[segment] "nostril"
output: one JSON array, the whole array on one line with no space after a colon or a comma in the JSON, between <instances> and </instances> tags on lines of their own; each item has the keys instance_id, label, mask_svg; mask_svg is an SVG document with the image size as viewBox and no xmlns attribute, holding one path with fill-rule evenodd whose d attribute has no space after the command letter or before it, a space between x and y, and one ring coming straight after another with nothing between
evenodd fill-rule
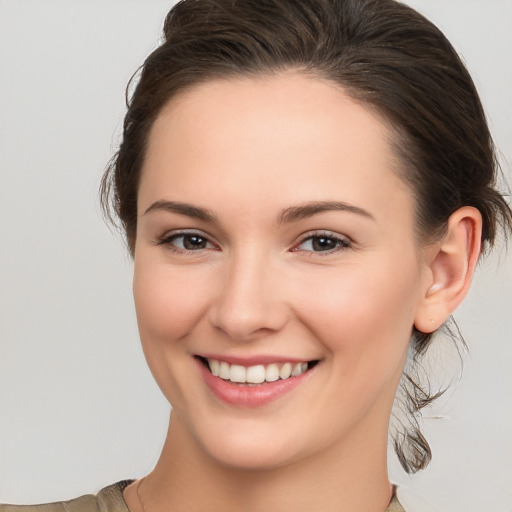
<instances>
[{"instance_id":1,"label":"nostril","mask_svg":"<svg viewBox=\"0 0 512 512\"><path fill-rule=\"evenodd\" d=\"M291 316L286 302L271 284L268 270L259 270L249 262L241 268L231 268L232 274L226 278L222 289L209 306L208 315L210 324L219 332L220 331L233 340L241 342L252 341L279 331L285 326ZM268 265L266 261L262 260L261 265Z\"/></svg>"}]
</instances>

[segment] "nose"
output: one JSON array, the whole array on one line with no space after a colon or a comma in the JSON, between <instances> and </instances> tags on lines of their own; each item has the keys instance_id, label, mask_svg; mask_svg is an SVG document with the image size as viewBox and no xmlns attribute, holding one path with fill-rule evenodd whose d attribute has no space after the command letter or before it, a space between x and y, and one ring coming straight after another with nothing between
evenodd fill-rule
<instances>
[{"instance_id":1,"label":"nose","mask_svg":"<svg viewBox=\"0 0 512 512\"><path fill-rule=\"evenodd\" d=\"M284 296L284 288L280 282L278 269L273 266L264 255L251 254L246 256L241 255L226 263L219 284L219 290L209 312L210 323L232 339L238 341L250 341L263 335L277 332L285 326L290 316L290 311Z\"/></svg>"}]
</instances>

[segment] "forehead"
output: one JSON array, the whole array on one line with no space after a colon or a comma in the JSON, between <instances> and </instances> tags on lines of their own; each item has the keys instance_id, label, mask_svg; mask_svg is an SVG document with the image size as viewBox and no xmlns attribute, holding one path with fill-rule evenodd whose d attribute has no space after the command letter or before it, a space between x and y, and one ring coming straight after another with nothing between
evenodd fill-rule
<instances>
[{"instance_id":1,"label":"forehead","mask_svg":"<svg viewBox=\"0 0 512 512\"><path fill-rule=\"evenodd\" d=\"M376 113L353 100L338 86L328 81L295 73L267 78L245 78L214 81L196 86L174 97L162 111L152 127L140 187L140 205L170 195L179 200L193 192L195 201L211 202L212 191L226 193L226 200L234 201L241 197L249 198L259 194L265 204L286 207L285 203L318 200L340 200L359 203L364 208L393 190L409 196L409 190L394 170L398 164L389 141L390 135L385 123Z\"/></svg>"},{"instance_id":2,"label":"forehead","mask_svg":"<svg viewBox=\"0 0 512 512\"><path fill-rule=\"evenodd\" d=\"M267 137L278 144L283 150L292 138L298 142L303 139L309 142L324 140L326 146L333 141L337 145L350 137L363 144L371 140L386 150L390 149L387 142L390 135L385 122L376 111L355 101L337 83L311 75L306 75L291 71L280 75L259 78L243 77L215 80L197 85L180 92L167 103L153 125L149 139L150 145L155 145L163 136L186 137L193 133L208 136L201 142L218 145L241 143L243 138L248 142ZM230 141L226 141L224 135L232 129Z\"/></svg>"}]
</instances>

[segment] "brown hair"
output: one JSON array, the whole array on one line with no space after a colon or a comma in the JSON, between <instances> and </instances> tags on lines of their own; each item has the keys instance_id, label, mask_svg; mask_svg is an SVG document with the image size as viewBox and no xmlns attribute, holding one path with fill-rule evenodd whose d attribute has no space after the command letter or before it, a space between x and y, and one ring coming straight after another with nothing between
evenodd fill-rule
<instances>
[{"instance_id":1,"label":"brown hair","mask_svg":"<svg viewBox=\"0 0 512 512\"><path fill-rule=\"evenodd\" d=\"M150 129L164 105L177 93L202 82L238 76L270 76L292 68L331 81L340 86L354 99L378 111L391 128L394 149L401 164L397 171L416 197L418 234L424 242L442 234L450 214L463 206L473 206L481 212L483 219L483 249L494 244L498 224L512 230L512 212L502 196L495 188L498 168L493 144L477 92L468 72L448 40L433 24L409 7L393 0L184 0L175 5L165 19L163 43L145 61L136 87L128 100L128 109L124 122L123 141L104 174L101 189L102 203L107 216L112 220L111 207L124 229L129 250L133 253L136 241L138 185ZM431 458L430 449L415 420L420 410L434 398L420 386L411 373L404 373L401 386L405 406L413 421L395 439L395 449L405 470L412 473L426 466ZM420 357L429 345L431 335L414 331L412 343L414 357Z\"/></svg>"}]
</instances>

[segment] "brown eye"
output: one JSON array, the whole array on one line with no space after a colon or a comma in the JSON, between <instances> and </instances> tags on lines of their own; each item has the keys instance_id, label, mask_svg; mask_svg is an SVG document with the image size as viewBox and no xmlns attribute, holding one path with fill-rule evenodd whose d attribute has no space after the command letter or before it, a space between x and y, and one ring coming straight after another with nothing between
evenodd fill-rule
<instances>
[{"instance_id":1,"label":"brown eye","mask_svg":"<svg viewBox=\"0 0 512 512\"><path fill-rule=\"evenodd\" d=\"M184 249L189 250L195 250L202 249L206 248L208 243L205 238L197 235L183 235L177 238L182 238L182 244Z\"/></svg>"},{"instance_id":2,"label":"brown eye","mask_svg":"<svg viewBox=\"0 0 512 512\"><path fill-rule=\"evenodd\" d=\"M167 237L158 242L158 245L168 246L174 250L183 252L190 251L196 251L213 248L213 244L204 236L199 233L179 233Z\"/></svg>"},{"instance_id":3,"label":"brown eye","mask_svg":"<svg viewBox=\"0 0 512 512\"><path fill-rule=\"evenodd\" d=\"M310 236L302 240L302 241L296 248L296 250L316 252L329 252L338 250L349 247L351 245L348 239L333 235L321 234Z\"/></svg>"},{"instance_id":4,"label":"brown eye","mask_svg":"<svg viewBox=\"0 0 512 512\"><path fill-rule=\"evenodd\" d=\"M337 240L330 238L321 236L323 237L313 237L311 244L314 251L323 251L335 249L337 246Z\"/></svg>"}]
</instances>

